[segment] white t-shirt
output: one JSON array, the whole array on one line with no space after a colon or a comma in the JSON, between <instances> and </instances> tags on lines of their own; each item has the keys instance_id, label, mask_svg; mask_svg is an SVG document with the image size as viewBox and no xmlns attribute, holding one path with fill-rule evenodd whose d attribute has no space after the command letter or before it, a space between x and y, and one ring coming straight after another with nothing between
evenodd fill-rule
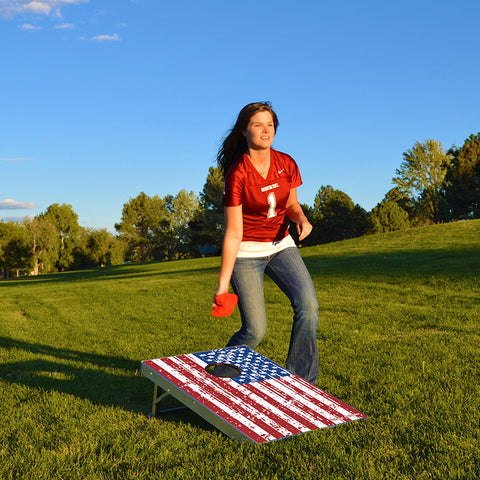
<instances>
[{"instance_id":1,"label":"white t-shirt","mask_svg":"<svg viewBox=\"0 0 480 480\"><path fill-rule=\"evenodd\" d=\"M236 258L253 258L270 256L280 251L289 247L296 247L294 240L288 233L284 238L278 241L274 242L242 241Z\"/></svg>"}]
</instances>

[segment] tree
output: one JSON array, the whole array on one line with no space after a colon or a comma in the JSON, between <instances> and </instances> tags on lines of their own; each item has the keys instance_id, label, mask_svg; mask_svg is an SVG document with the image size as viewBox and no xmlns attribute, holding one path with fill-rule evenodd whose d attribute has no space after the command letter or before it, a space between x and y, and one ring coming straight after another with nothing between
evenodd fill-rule
<instances>
[{"instance_id":1,"label":"tree","mask_svg":"<svg viewBox=\"0 0 480 480\"><path fill-rule=\"evenodd\" d=\"M58 244L58 257L56 262L56 266L59 271L63 271L71 267L74 261L74 248L77 238L81 231L81 228L78 222L78 215L74 211L71 205L54 203L39 217L43 220L47 219L54 225L57 232Z\"/></svg>"},{"instance_id":2,"label":"tree","mask_svg":"<svg viewBox=\"0 0 480 480\"><path fill-rule=\"evenodd\" d=\"M471 134L465 141L464 145L460 148L453 147L450 151L453 158L446 175L442 193L444 216L446 220L452 220L480 218L480 132L476 135Z\"/></svg>"},{"instance_id":3,"label":"tree","mask_svg":"<svg viewBox=\"0 0 480 480\"><path fill-rule=\"evenodd\" d=\"M356 204L350 216L354 226L353 231L353 237L357 237L372 233L373 231L373 225L369 213L363 208L360 205Z\"/></svg>"},{"instance_id":4,"label":"tree","mask_svg":"<svg viewBox=\"0 0 480 480\"><path fill-rule=\"evenodd\" d=\"M351 199L347 194L328 185L320 188L315 198L313 208L310 213L312 225L314 226L314 230L310 236L304 241L304 245L311 245L335 241L362 235L366 233L371 229L367 212L360 205L355 205Z\"/></svg>"},{"instance_id":5,"label":"tree","mask_svg":"<svg viewBox=\"0 0 480 480\"><path fill-rule=\"evenodd\" d=\"M208 175L202 191L199 196L200 200L200 207L189 224L191 241L199 248L204 247L215 247L219 249L221 245L225 231L224 210L222 202L223 198L224 177L220 168L210 167Z\"/></svg>"},{"instance_id":6,"label":"tree","mask_svg":"<svg viewBox=\"0 0 480 480\"><path fill-rule=\"evenodd\" d=\"M442 144L432 139L427 139L423 143L417 142L412 149L404 152L401 167L396 170L396 176L391 180L401 192L411 197L412 201L415 205L418 218L421 217L427 222L438 222L440 219L440 211L441 191L444 179L452 158L450 154L443 151Z\"/></svg>"},{"instance_id":7,"label":"tree","mask_svg":"<svg viewBox=\"0 0 480 480\"><path fill-rule=\"evenodd\" d=\"M168 195L164 198L165 205L168 213L166 219L167 221L161 231L159 238L159 245L164 249L169 260L173 259L176 255L190 256L193 252L193 247L190 242L189 228L189 224L193 219L198 211L200 206L198 197L191 190L188 194L185 190L181 190L176 196Z\"/></svg>"},{"instance_id":8,"label":"tree","mask_svg":"<svg viewBox=\"0 0 480 480\"><path fill-rule=\"evenodd\" d=\"M124 261L125 243L105 229L96 230L83 228L75 249L75 264L76 268L88 268L101 267L122 264Z\"/></svg>"},{"instance_id":9,"label":"tree","mask_svg":"<svg viewBox=\"0 0 480 480\"><path fill-rule=\"evenodd\" d=\"M166 208L165 203L158 195L151 197L147 196L143 191L137 197L130 199L128 203L124 204L121 221L115 225L115 229L120 233L120 237L127 243L129 251L130 258L135 259L139 259L143 265L146 260L153 251L161 233L162 228L166 228L168 224L168 217L169 213Z\"/></svg>"},{"instance_id":10,"label":"tree","mask_svg":"<svg viewBox=\"0 0 480 480\"><path fill-rule=\"evenodd\" d=\"M410 223L408 213L403 209L395 201L383 200L372 210L371 219L373 226L374 232L379 233L400 230L404 230L410 228Z\"/></svg>"},{"instance_id":11,"label":"tree","mask_svg":"<svg viewBox=\"0 0 480 480\"><path fill-rule=\"evenodd\" d=\"M89 235L88 248L90 257L94 262L96 266L106 266L119 265L124 263L125 246L120 240L119 238L109 232L105 229L98 230L93 230L89 231Z\"/></svg>"},{"instance_id":12,"label":"tree","mask_svg":"<svg viewBox=\"0 0 480 480\"><path fill-rule=\"evenodd\" d=\"M28 235L25 226L12 221L8 222L0 221L0 267L3 278L8 278L15 271L17 278L22 270L28 273L32 266L32 254L29 243Z\"/></svg>"},{"instance_id":13,"label":"tree","mask_svg":"<svg viewBox=\"0 0 480 480\"><path fill-rule=\"evenodd\" d=\"M352 210L354 207L354 203L348 195L340 190L336 190L332 186L329 185L325 186L321 186L314 200L313 212L315 220L323 220L328 218L334 216L337 206L340 205L348 210Z\"/></svg>"},{"instance_id":14,"label":"tree","mask_svg":"<svg viewBox=\"0 0 480 480\"><path fill-rule=\"evenodd\" d=\"M414 207L413 206L411 197L405 193L401 191L398 187L393 187L385 196L384 201L389 201L394 202L400 207L408 213L410 217L413 212Z\"/></svg>"},{"instance_id":15,"label":"tree","mask_svg":"<svg viewBox=\"0 0 480 480\"><path fill-rule=\"evenodd\" d=\"M45 216L40 215L33 218L24 220L25 226L30 239L30 244L33 260L32 275L37 275L41 272L49 272L53 270L58 259L59 255L60 244L58 241L58 233L55 225L51 219Z\"/></svg>"}]
</instances>

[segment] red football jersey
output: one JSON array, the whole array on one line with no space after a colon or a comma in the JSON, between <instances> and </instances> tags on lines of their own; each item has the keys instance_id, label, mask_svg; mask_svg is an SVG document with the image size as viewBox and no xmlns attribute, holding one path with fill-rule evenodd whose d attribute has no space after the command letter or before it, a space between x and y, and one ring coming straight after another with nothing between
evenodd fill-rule
<instances>
[{"instance_id":1,"label":"red football jersey","mask_svg":"<svg viewBox=\"0 0 480 480\"><path fill-rule=\"evenodd\" d=\"M298 167L293 158L286 154L271 149L271 160L267 179L263 178L255 168L246 154L232 165L226 174L223 201L223 206L237 206L242 205L243 223L243 236L242 241L273 242L283 239L288 234L288 219L285 214L287 201L291 190L301 185L302 181Z\"/></svg>"}]
</instances>

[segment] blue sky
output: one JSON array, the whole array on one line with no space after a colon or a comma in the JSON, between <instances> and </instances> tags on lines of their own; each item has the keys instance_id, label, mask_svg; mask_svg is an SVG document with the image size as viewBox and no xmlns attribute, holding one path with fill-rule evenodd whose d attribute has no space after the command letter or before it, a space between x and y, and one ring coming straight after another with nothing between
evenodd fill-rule
<instances>
[{"instance_id":1,"label":"blue sky","mask_svg":"<svg viewBox=\"0 0 480 480\"><path fill-rule=\"evenodd\" d=\"M293 155L300 167L304 183L298 190L300 202L311 205L321 185L330 185L346 193L368 211L384 198L406 151L416 143L432 137L447 147L460 146L470 134L480 132L480 32L478 28L479 0L338 1L308 0L241 0L179 0L172 2L157 0L0 0L0 218L6 219L39 214L55 202L71 204L83 226L113 230L113 225L120 220L123 204L143 191L149 195L177 194L182 188L200 194L220 142L244 104L259 100L270 100L281 121L273 147Z\"/></svg>"}]
</instances>

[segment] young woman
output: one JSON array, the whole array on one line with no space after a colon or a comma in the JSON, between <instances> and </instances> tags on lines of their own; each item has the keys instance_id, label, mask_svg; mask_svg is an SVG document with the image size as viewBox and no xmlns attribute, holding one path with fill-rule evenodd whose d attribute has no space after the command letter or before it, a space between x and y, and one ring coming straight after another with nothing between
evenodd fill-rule
<instances>
[{"instance_id":1,"label":"young woman","mask_svg":"<svg viewBox=\"0 0 480 480\"><path fill-rule=\"evenodd\" d=\"M268 102L247 104L239 114L235 125L224 140L217 156L218 163L223 169L225 176L224 199L226 225L218 287L215 296L227 293L230 284L237 295L242 324L241 329L233 335L227 346L246 345L254 349L265 336L267 323L264 299L263 277L266 273L289 298L294 311L292 331L286 365L287 369L314 384L318 376L318 358L316 340L318 316L318 306L314 286L297 248L288 231L288 218L296 223L300 241L310 234L312 227L297 201L297 188L302 182L297 165L291 157L271 148L278 125L278 118Z\"/></svg>"}]
</instances>

